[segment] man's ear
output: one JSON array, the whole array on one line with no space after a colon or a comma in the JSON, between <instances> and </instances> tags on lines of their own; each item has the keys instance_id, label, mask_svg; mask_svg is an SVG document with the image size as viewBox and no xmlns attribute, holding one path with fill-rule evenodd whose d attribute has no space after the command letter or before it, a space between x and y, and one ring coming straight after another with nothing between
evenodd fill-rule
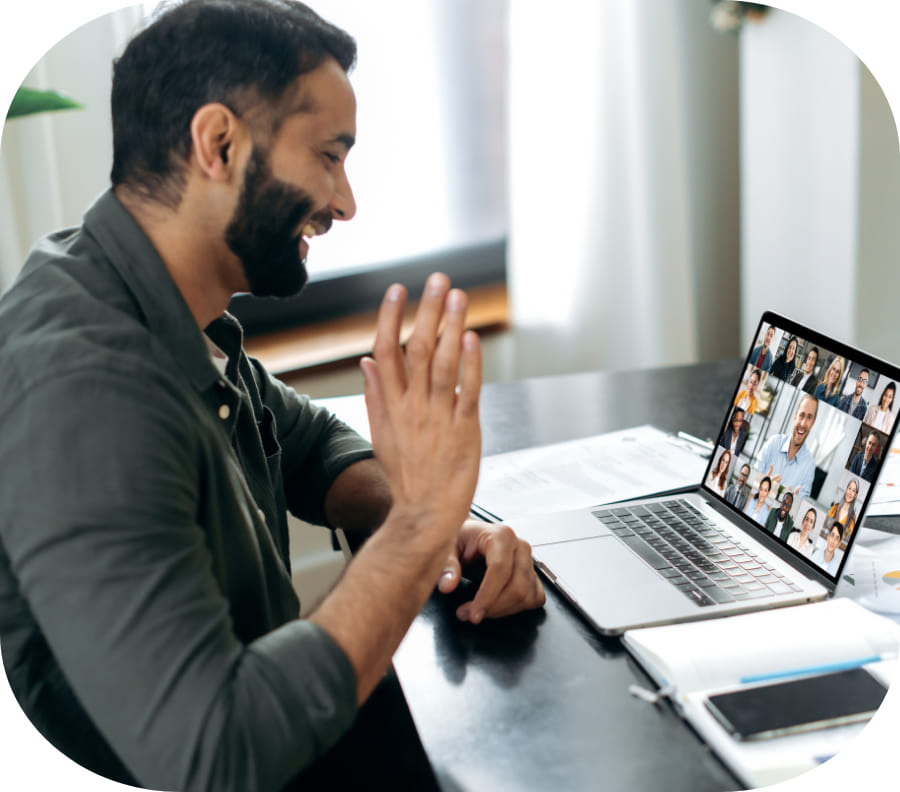
<instances>
[{"instance_id":1,"label":"man's ear","mask_svg":"<svg viewBox=\"0 0 900 792\"><path fill-rule=\"evenodd\" d=\"M236 151L244 139L241 121L228 107L220 103L210 103L199 108L193 116L190 127L192 143L192 159L203 173L209 178L216 181L229 181L235 174Z\"/></svg>"}]
</instances>

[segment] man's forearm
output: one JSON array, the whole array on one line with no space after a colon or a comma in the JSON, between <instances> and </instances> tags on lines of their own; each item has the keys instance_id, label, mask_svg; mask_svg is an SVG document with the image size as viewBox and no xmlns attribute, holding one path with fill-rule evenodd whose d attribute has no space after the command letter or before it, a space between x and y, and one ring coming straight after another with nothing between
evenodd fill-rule
<instances>
[{"instance_id":1,"label":"man's forearm","mask_svg":"<svg viewBox=\"0 0 900 792\"><path fill-rule=\"evenodd\" d=\"M324 629L344 651L357 672L357 693L359 704L366 700L387 670L394 652L434 588L455 542L456 525L432 526L423 524L412 517L392 513L381 527L351 561L338 584L309 618Z\"/></svg>"}]
</instances>

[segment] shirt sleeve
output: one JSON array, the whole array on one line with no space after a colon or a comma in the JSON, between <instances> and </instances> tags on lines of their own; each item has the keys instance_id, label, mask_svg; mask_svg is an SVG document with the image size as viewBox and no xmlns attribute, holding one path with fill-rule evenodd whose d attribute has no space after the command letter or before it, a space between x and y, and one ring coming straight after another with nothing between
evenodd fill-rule
<instances>
[{"instance_id":1,"label":"shirt sleeve","mask_svg":"<svg viewBox=\"0 0 900 792\"><path fill-rule=\"evenodd\" d=\"M775 448L776 437L772 437L764 445L761 451L759 459L759 468L764 475L766 475L769 467L772 465L773 448Z\"/></svg>"},{"instance_id":2,"label":"shirt sleeve","mask_svg":"<svg viewBox=\"0 0 900 792\"><path fill-rule=\"evenodd\" d=\"M162 381L149 390L146 371L89 371L80 360L78 371L35 385L3 423L0 452L9 461L0 480L0 534L18 591L82 707L101 734L141 784L154 789L203 790L276 790L330 747L349 726L356 714L356 676L346 656L322 630L308 622L292 621L245 645L234 634L227 601L218 588L198 514L198 489L204 485L197 467L203 435L184 430L198 417L186 405L181 390Z\"/></svg>"},{"instance_id":3,"label":"shirt sleeve","mask_svg":"<svg viewBox=\"0 0 900 792\"><path fill-rule=\"evenodd\" d=\"M287 506L294 515L310 523L326 526L327 520L324 510L325 495L339 474L354 463L374 456L371 444L325 408L315 404L308 398L271 376L258 361L250 359L263 403L273 412L278 430L278 440L282 450L282 471Z\"/></svg>"}]
</instances>

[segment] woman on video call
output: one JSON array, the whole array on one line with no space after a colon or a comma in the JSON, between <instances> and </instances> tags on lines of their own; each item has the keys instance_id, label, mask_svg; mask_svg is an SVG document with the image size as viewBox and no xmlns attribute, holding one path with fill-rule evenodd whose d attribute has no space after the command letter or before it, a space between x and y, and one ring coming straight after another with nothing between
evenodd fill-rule
<instances>
[{"instance_id":1,"label":"woman on video call","mask_svg":"<svg viewBox=\"0 0 900 792\"><path fill-rule=\"evenodd\" d=\"M816 524L818 514L814 508L809 508L802 521L800 530L793 530L787 540L787 544L809 558L811 558L814 550L814 540L812 534Z\"/></svg>"},{"instance_id":2,"label":"woman on video call","mask_svg":"<svg viewBox=\"0 0 900 792\"><path fill-rule=\"evenodd\" d=\"M827 542L826 546L815 551L812 556L812 560L827 572L832 575L836 574L837 570L840 565L843 554L837 549L843 539L844 533L843 526L838 522L834 522L828 533Z\"/></svg>"},{"instance_id":3,"label":"woman on video call","mask_svg":"<svg viewBox=\"0 0 900 792\"><path fill-rule=\"evenodd\" d=\"M882 432L889 433L893 422L892 404L895 396L896 386L895 382L889 382L882 393L879 403L870 407L865 416L864 423Z\"/></svg>"},{"instance_id":4,"label":"woman on video call","mask_svg":"<svg viewBox=\"0 0 900 792\"><path fill-rule=\"evenodd\" d=\"M761 481L756 495L749 498L744 510L744 513L752 518L757 522L761 524L765 524L769 511L769 507L765 505L767 499L771 488L771 479L766 475Z\"/></svg>"},{"instance_id":5,"label":"woman on video call","mask_svg":"<svg viewBox=\"0 0 900 792\"><path fill-rule=\"evenodd\" d=\"M855 527L856 515L856 500L859 489L859 482L855 479L850 479L846 486L843 496L839 502L833 503L828 513L828 517L833 518L840 522L844 527L844 534L849 537Z\"/></svg>"},{"instance_id":6,"label":"woman on video call","mask_svg":"<svg viewBox=\"0 0 900 792\"><path fill-rule=\"evenodd\" d=\"M836 356L826 371L819 385L815 390L813 394L815 398L819 399L832 406L837 406L840 396L840 383L844 372L845 362L842 357Z\"/></svg>"},{"instance_id":7,"label":"woman on video call","mask_svg":"<svg viewBox=\"0 0 900 792\"><path fill-rule=\"evenodd\" d=\"M761 378L759 370L753 369L747 381L747 388L739 392L734 402L734 406L743 409L748 416L755 414L758 406L758 400L756 394Z\"/></svg>"},{"instance_id":8,"label":"woman on video call","mask_svg":"<svg viewBox=\"0 0 900 792\"><path fill-rule=\"evenodd\" d=\"M724 495L732 456L730 450L724 449L708 478L707 484L718 494L724 498Z\"/></svg>"},{"instance_id":9,"label":"woman on video call","mask_svg":"<svg viewBox=\"0 0 900 792\"><path fill-rule=\"evenodd\" d=\"M798 341L796 337L791 337L784 351L776 360L770 372L772 376L784 381L789 381L793 374L796 368L796 354L798 345Z\"/></svg>"}]
</instances>

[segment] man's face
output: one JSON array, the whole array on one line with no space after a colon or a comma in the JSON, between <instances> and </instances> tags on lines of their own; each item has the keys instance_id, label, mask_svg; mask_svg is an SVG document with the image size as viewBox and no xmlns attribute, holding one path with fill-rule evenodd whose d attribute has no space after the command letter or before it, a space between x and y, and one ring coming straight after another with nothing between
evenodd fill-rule
<instances>
[{"instance_id":1,"label":"man's face","mask_svg":"<svg viewBox=\"0 0 900 792\"><path fill-rule=\"evenodd\" d=\"M869 377L868 373L864 371L858 376L855 391L855 395L857 398L861 396L863 392L867 385Z\"/></svg>"},{"instance_id":2,"label":"man's face","mask_svg":"<svg viewBox=\"0 0 900 792\"><path fill-rule=\"evenodd\" d=\"M745 465L741 467L738 478L738 486L741 487L745 484L749 476L750 468Z\"/></svg>"},{"instance_id":3,"label":"man's face","mask_svg":"<svg viewBox=\"0 0 900 792\"><path fill-rule=\"evenodd\" d=\"M782 522L784 520L792 507L793 497L790 493L786 493L783 498L781 506L779 510L779 518Z\"/></svg>"},{"instance_id":4,"label":"man's face","mask_svg":"<svg viewBox=\"0 0 900 792\"><path fill-rule=\"evenodd\" d=\"M350 84L340 66L330 58L315 70L300 77L288 91L286 101L291 103L270 145L255 142L244 170L243 182L237 204L225 232L225 242L240 261L247 289L257 296L287 296L298 293L307 282L306 257L310 246L305 238L327 233L334 217L349 220L355 213L355 203L344 169L344 161L354 140L356 104Z\"/></svg>"},{"instance_id":5,"label":"man's face","mask_svg":"<svg viewBox=\"0 0 900 792\"><path fill-rule=\"evenodd\" d=\"M803 398L798 406L795 416L792 435L792 441L793 445L799 447L805 442L812 428L816 418L817 410L817 401L807 396Z\"/></svg>"},{"instance_id":6,"label":"man's face","mask_svg":"<svg viewBox=\"0 0 900 792\"><path fill-rule=\"evenodd\" d=\"M807 355L804 366L804 373L808 375L808 374L812 374L817 361L817 353L811 350Z\"/></svg>"},{"instance_id":7,"label":"man's face","mask_svg":"<svg viewBox=\"0 0 900 792\"><path fill-rule=\"evenodd\" d=\"M768 348L771 342L774 335L774 327L769 327L765 335L763 346L764 348Z\"/></svg>"},{"instance_id":8,"label":"man's face","mask_svg":"<svg viewBox=\"0 0 900 792\"><path fill-rule=\"evenodd\" d=\"M867 439L865 445L864 453L866 461L869 460L875 452L877 445L877 438L873 435L870 434Z\"/></svg>"}]
</instances>

